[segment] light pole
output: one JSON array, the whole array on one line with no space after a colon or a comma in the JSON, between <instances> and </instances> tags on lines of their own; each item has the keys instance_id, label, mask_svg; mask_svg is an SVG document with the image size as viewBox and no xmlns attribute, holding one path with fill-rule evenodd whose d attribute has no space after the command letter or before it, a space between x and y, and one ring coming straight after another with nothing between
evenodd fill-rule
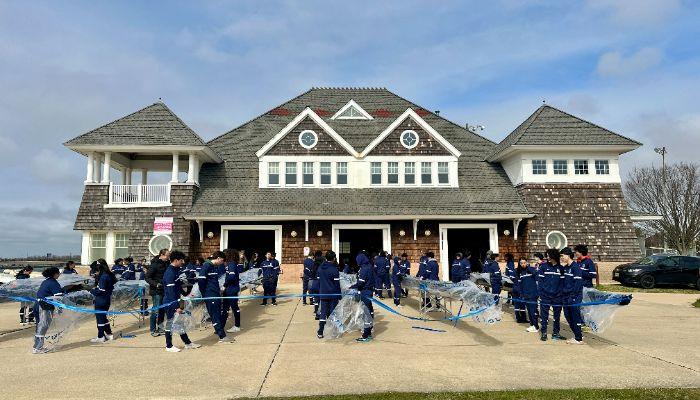
<instances>
[{"instance_id":1,"label":"light pole","mask_svg":"<svg viewBox=\"0 0 700 400\"><path fill-rule=\"evenodd\" d=\"M666 171L665 160L665 156L667 152L665 145L664 147L660 147L654 148L654 151L662 156L662 175L663 181L665 184L666 180Z\"/></svg>"}]
</instances>

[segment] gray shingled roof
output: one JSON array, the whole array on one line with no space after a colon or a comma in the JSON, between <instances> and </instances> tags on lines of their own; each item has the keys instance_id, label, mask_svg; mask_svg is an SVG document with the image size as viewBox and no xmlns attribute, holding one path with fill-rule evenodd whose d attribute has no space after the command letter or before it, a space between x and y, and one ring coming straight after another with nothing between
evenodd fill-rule
<instances>
[{"instance_id":1,"label":"gray shingled roof","mask_svg":"<svg viewBox=\"0 0 700 400\"><path fill-rule=\"evenodd\" d=\"M258 160L255 153L306 107L312 108L357 150L361 151L403 112L410 107L417 110L421 108L385 89L356 89L320 88L308 91L280 106L209 142L208 146L225 160L223 164L204 164L200 176L200 190L190 213L190 217L219 216L295 215L303 216L424 215L452 215L456 216L510 214L524 214L528 211L500 165L484 161L486 155L493 151L494 143L432 113L421 112L426 121L462 153L459 159L459 188L377 188L355 189L285 188L258 188ZM374 116L374 120L330 120L331 116L351 99L355 100L361 107Z\"/></svg>"},{"instance_id":2,"label":"gray shingled roof","mask_svg":"<svg viewBox=\"0 0 700 400\"><path fill-rule=\"evenodd\" d=\"M640 146L639 142L630 139L548 105L543 105L538 109L502 141L498 144L488 158L490 160L495 160L497 156L513 145L623 145Z\"/></svg>"},{"instance_id":3,"label":"gray shingled roof","mask_svg":"<svg viewBox=\"0 0 700 400\"><path fill-rule=\"evenodd\" d=\"M164 104L158 102L79 136L65 143L66 146L89 145L170 145L193 146L204 146L203 140Z\"/></svg>"}]
</instances>

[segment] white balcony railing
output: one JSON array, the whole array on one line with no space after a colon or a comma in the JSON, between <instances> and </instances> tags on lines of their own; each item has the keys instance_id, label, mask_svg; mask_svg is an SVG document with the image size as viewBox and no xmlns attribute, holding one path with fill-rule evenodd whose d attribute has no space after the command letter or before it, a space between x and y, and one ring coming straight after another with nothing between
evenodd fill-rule
<instances>
[{"instance_id":1,"label":"white balcony railing","mask_svg":"<svg viewBox=\"0 0 700 400\"><path fill-rule=\"evenodd\" d=\"M112 184L110 187L110 204L118 205L141 204L168 204L170 201L170 184L140 185L120 185Z\"/></svg>"}]
</instances>

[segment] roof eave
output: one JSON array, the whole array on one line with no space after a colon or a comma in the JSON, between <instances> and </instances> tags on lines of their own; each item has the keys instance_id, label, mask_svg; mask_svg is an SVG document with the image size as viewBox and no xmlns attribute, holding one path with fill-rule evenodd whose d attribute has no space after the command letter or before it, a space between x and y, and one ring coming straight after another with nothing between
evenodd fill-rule
<instances>
[{"instance_id":1,"label":"roof eave","mask_svg":"<svg viewBox=\"0 0 700 400\"><path fill-rule=\"evenodd\" d=\"M502 151L487 157L487 161L492 162L499 162L519 152L535 150L542 151L544 146L546 146L546 151L554 150L557 151L589 151L612 152L616 152L620 155L634 150L642 146L641 144L635 143L634 144L618 145L512 145Z\"/></svg>"},{"instance_id":2,"label":"roof eave","mask_svg":"<svg viewBox=\"0 0 700 400\"><path fill-rule=\"evenodd\" d=\"M162 153L170 153L176 151L185 153L194 152L204 156L203 162L219 163L224 162L212 149L205 145L120 145L98 144L73 144L67 142L63 144L67 148L84 155L90 152L102 152L106 151L115 152L142 153L151 153L155 154Z\"/></svg>"},{"instance_id":3,"label":"roof eave","mask_svg":"<svg viewBox=\"0 0 700 400\"><path fill-rule=\"evenodd\" d=\"M528 213L504 213L500 214L457 215L409 215L405 214L399 215L351 215L347 216L337 215L212 215L208 215L188 214L183 217L187 220L212 221L279 221L314 220L415 220L503 220L522 219L533 218L536 214Z\"/></svg>"}]
</instances>

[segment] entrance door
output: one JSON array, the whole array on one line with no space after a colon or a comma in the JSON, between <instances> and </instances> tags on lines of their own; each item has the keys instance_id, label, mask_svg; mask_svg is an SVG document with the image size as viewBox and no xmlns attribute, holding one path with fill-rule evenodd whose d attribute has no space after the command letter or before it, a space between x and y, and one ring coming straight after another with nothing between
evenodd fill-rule
<instances>
[{"instance_id":1,"label":"entrance door","mask_svg":"<svg viewBox=\"0 0 700 400\"><path fill-rule=\"evenodd\" d=\"M244 250L247 258L251 260L253 254L257 252L259 256L258 262L263 260L267 252L276 252L276 259L281 261L282 257L282 230L281 225L223 225L221 229L221 239L220 250L231 249Z\"/></svg>"},{"instance_id":2,"label":"entrance door","mask_svg":"<svg viewBox=\"0 0 700 400\"><path fill-rule=\"evenodd\" d=\"M357 271L357 264L355 260L358 253L363 250L367 251L370 256L378 254L383 248L383 233L381 229L344 229L339 231L339 247L338 260L342 267L346 262L350 264L354 271Z\"/></svg>"},{"instance_id":3,"label":"entrance door","mask_svg":"<svg viewBox=\"0 0 700 400\"><path fill-rule=\"evenodd\" d=\"M449 267L457 252L465 253L467 251L471 254L470 261L473 271L480 272L488 249L496 253L498 252L498 245L497 228L496 224L440 224L440 245L441 279L445 280L449 280Z\"/></svg>"}]
</instances>

